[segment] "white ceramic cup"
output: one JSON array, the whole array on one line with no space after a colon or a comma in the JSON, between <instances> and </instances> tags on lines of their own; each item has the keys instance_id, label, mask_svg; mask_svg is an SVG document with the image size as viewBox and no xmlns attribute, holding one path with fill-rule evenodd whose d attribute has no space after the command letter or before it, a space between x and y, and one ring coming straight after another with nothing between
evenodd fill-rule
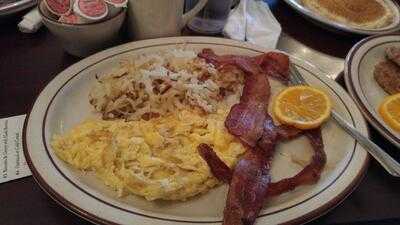
<instances>
[{"instance_id":1,"label":"white ceramic cup","mask_svg":"<svg viewBox=\"0 0 400 225\"><path fill-rule=\"evenodd\" d=\"M184 8L184 0L129 0L128 13L128 28L131 38L139 40L153 38L175 36L179 36L182 28L186 25L188 21L194 17L206 4L208 0L200 0L196 6L187 13L183 14Z\"/></svg>"}]
</instances>

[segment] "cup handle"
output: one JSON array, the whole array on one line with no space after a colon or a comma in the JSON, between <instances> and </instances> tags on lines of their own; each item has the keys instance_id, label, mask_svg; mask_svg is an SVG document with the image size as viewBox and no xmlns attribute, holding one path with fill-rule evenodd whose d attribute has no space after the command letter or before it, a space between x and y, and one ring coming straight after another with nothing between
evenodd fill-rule
<instances>
[{"instance_id":1,"label":"cup handle","mask_svg":"<svg viewBox=\"0 0 400 225\"><path fill-rule=\"evenodd\" d=\"M199 0L199 1L194 8L189 11L182 16L182 22L181 24L182 28L201 10L205 6L208 1L209 0Z\"/></svg>"}]
</instances>

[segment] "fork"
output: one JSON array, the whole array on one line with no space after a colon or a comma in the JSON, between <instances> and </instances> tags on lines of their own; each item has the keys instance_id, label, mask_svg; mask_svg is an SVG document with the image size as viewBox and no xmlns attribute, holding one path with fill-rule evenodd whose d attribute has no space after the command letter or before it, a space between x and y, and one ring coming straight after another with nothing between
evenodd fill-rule
<instances>
[{"instance_id":1,"label":"fork","mask_svg":"<svg viewBox=\"0 0 400 225\"><path fill-rule=\"evenodd\" d=\"M332 108L331 114L331 118L333 118L337 123L340 126L350 135L360 143L381 165L389 174L396 177L400 177L400 164L382 149L377 145L357 130L344 119ZM308 85L308 84L296 67L297 66L290 64L290 83L293 85Z\"/></svg>"}]
</instances>

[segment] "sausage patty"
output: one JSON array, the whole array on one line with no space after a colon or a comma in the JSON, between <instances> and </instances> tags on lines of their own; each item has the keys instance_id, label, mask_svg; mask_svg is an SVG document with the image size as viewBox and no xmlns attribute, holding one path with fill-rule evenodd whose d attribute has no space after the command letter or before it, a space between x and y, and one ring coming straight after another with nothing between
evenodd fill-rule
<instances>
[{"instance_id":1,"label":"sausage patty","mask_svg":"<svg viewBox=\"0 0 400 225\"><path fill-rule=\"evenodd\" d=\"M400 93L400 67L395 63L389 60L384 60L386 61L381 62L375 66L374 75L374 77L377 82L387 93L392 94Z\"/></svg>"},{"instance_id":2,"label":"sausage patty","mask_svg":"<svg viewBox=\"0 0 400 225\"><path fill-rule=\"evenodd\" d=\"M400 48L398 47L390 47L386 49L386 52L387 58L394 62L399 66L400 66Z\"/></svg>"}]
</instances>

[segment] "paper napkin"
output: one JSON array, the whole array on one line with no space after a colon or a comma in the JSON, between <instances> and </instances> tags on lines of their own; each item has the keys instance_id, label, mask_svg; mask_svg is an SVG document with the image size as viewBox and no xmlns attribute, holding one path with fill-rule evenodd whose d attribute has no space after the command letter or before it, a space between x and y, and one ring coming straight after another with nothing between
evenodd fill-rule
<instances>
[{"instance_id":1,"label":"paper napkin","mask_svg":"<svg viewBox=\"0 0 400 225\"><path fill-rule=\"evenodd\" d=\"M268 5L264 2L260 0L242 0L237 7L231 11L223 31L224 35L235 40L247 41L264 47L273 49L276 48L277 43L282 30L280 25L272 13Z\"/></svg>"}]
</instances>

